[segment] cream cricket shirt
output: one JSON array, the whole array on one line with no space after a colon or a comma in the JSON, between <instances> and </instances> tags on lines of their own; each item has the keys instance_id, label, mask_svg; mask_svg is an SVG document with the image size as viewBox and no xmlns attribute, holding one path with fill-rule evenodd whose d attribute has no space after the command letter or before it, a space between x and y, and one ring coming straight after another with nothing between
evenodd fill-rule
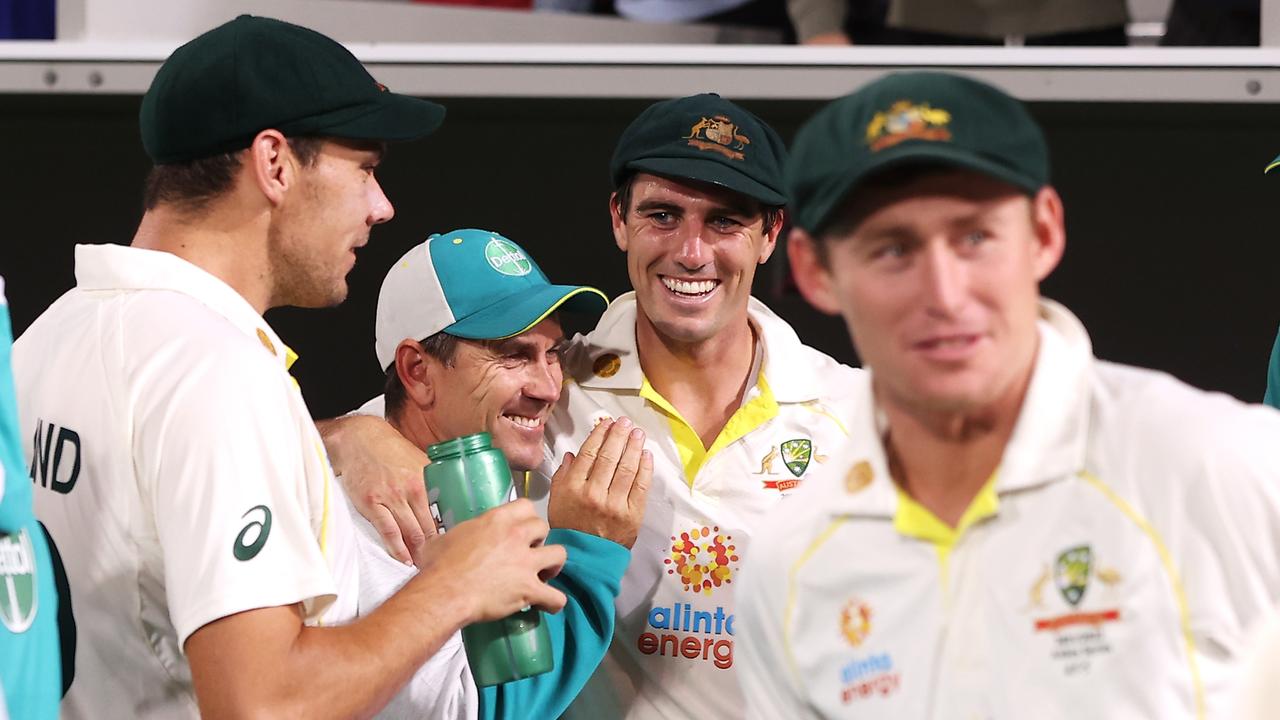
<instances>
[{"instance_id":1,"label":"cream cricket shirt","mask_svg":"<svg viewBox=\"0 0 1280 720\"><path fill-rule=\"evenodd\" d=\"M245 299L220 280L172 254L110 245L76 247L76 287L59 298L14 344L14 368L22 429L35 488L35 510L56 540L66 565L78 632L75 681L62 707L68 718L198 717L190 673L182 648L189 635L210 621L249 609L303 603L309 624L353 617L358 579L350 518L331 503L336 489L323 447L298 388L286 369L292 354Z\"/></svg>"},{"instance_id":2,"label":"cream cricket shirt","mask_svg":"<svg viewBox=\"0 0 1280 720\"><path fill-rule=\"evenodd\" d=\"M801 344L793 330L757 300L750 300L749 315L763 346L757 380L712 446L708 449L675 409L650 386L641 371L635 344L636 301L630 292L614 301L591 334L576 338L563 358L567 384L548 424L549 459L531 479L530 496L545 503L549 477L567 450L576 453L595 423L603 418L628 417L646 431L654 460L654 477L644 520L616 605L617 623L611 651L567 715L582 718L718 718L742 715L742 696L737 683L735 592L741 566L754 551L752 536L757 527L845 443L853 390L861 373Z\"/></svg>"},{"instance_id":3,"label":"cream cricket shirt","mask_svg":"<svg viewBox=\"0 0 1280 720\"><path fill-rule=\"evenodd\" d=\"M1045 301L1041 306L1040 349L1029 391L1000 467L953 530L897 489L888 473L872 402L862 399L847 452L785 504L761 533L743 585L741 662L751 718L1105 719L1222 717L1248 630L1280 597L1280 413L1188 387L1162 373L1096 361L1081 323L1061 306Z\"/></svg>"}]
</instances>

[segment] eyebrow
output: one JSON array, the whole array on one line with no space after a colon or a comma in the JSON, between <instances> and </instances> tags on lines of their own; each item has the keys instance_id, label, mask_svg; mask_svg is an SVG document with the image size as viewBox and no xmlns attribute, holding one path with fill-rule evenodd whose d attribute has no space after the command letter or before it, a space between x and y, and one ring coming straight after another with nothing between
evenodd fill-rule
<instances>
[{"instance_id":1,"label":"eyebrow","mask_svg":"<svg viewBox=\"0 0 1280 720\"><path fill-rule=\"evenodd\" d=\"M662 210L675 213L682 213L684 210L677 205L668 201L658 200L645 200L636 204L635 211L640 212L656 210Z\"/></svg>"}]
</instances>

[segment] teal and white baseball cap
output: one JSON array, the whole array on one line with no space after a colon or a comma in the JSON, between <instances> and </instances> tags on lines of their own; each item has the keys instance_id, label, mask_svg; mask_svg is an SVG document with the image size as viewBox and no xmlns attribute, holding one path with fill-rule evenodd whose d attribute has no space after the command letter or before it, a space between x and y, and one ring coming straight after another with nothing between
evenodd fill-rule
<instances>
[{"instance_id":1,"label":"teal and white baseball cap","mask_svg":"<svg viewBox=\"0 0 1280 720\"><path fill-rule=\"evenodd\" d=\"M462 229L432 236L410 250L390 268L382 284L376 312L375 347L380 367L386 369L394 360L396 347L405 339L420 340L443 331L461 338L483 340L502 339L526 332L559 308L598 316L609 306L604 293L589 286L553 285L539 267L519 245L497 233L476 229Z\"/></svg>"}]
</instances>

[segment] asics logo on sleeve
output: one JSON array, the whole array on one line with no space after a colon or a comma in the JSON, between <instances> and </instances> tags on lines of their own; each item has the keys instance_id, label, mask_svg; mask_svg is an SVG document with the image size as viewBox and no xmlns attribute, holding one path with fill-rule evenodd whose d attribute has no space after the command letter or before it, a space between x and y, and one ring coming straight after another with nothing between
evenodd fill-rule
<instances>
[{"instance_id":1,"label":"asics logo on sleeve","mask_svg":"<svg viewBox=\"0 0 1280 720\"><path fill-rule=\"evenodd\" d=\"M267 541L271 529L272 515L270 509L264 505L259 505L252 508L241 517L246 518L256 512L261 511L261 519L252 520L238 533L233 546L233 553L235 558L240 561L247 561L257 556Z\"/></svg>"}]
</instances>

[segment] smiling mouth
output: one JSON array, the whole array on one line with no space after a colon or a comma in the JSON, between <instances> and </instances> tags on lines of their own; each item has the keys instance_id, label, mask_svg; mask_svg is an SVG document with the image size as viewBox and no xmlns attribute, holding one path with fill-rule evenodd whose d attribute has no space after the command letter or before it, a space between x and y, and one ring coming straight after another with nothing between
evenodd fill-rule
<instances>
[{"instance_id":1,"label":"smiling mouth","mask_svg":"<svg viewBox=\"0 0 1280 720\"><path fill-rule=\"evenodd\" d=\"M917 346L924 350L961 348L969 346L978 340L978 335L959 335L955 336L926 340L917 343Z\"/></svg>"},{"instance_id":2,"label":"smiling mouth","mask_svg":"<svg viewBox=\"0 0 1280 720\"><path fill-rule=\"evenodd\" d=\"M523 429L532 430L540 430L543 426L544 422L541 417L528 417L509 413L505 413L501 416L510 422Z\"/></svg>"},{"instance_id":3,"label":"smiling mouth","mask_svg":"<svg viewBox=\"0 0 1280 720\"><path fill-rule=\"evenodd\" d=\"M664 286L673 293L679 296L692 298L703 297L710 294L720 285L721 281L715 279L690 281L677 279L665 276L659 276Z\"/></svg>"}]
</instances>

